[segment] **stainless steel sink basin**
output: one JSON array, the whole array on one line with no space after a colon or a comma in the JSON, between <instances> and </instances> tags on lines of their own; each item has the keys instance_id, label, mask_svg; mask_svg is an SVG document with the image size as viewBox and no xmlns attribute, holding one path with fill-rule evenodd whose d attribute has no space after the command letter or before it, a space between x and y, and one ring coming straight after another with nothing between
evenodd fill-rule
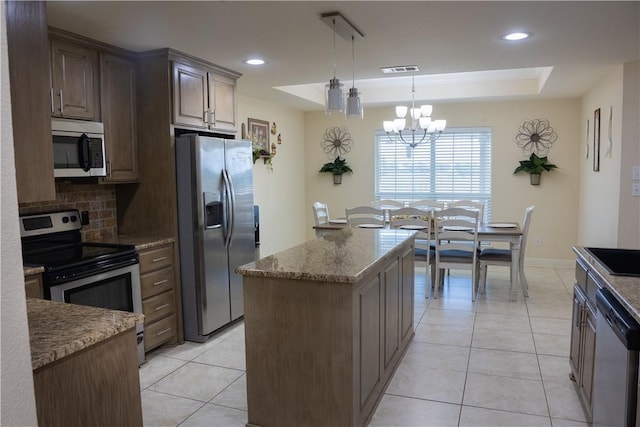
<instances>
[{"instance_id":1,"label":"stainless steel sink basin","mask_svg":"<svg viewBox=\"0 0 640 427\"><path fill-rule=\"evenodd\" d=\"M607 248L585 248L592 256L599 260L603 267L612 275L635 276L640 277L640 250Z\"/></svg>"}]
</instances>

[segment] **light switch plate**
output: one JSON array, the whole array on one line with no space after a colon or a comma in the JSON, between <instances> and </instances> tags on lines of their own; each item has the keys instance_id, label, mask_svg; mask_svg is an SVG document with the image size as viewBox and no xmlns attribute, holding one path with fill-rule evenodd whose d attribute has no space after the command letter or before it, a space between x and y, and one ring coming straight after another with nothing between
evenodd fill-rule
<instances>
[{"instance_id":1,"label":"light switch plate","mask_svg":"<svg viewBox=\"0 0 640 427\"><path fill-rule=\"evenodd\" d=\"M632 169L632 179L635 180L640 180L640 166L634 166Z\"/></svg>"},{"instance_id":2,"label":"light switch plate","mask_svg":"<svg viewBox=\"0 0 640 427\"><path fill-rule=\"evenodd\" d=\"M640 197L640 183L634 183L632 187L632 196L636 197Z\"/></svg>"}]
</instances>

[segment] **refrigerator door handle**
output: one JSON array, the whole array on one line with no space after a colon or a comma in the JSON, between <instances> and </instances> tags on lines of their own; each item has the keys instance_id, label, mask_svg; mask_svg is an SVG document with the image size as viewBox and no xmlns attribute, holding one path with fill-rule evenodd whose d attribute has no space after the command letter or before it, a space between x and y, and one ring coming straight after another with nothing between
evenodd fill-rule
<instances>
[{"instance_id":1,"label":"refrigerator door handle","mask_svg":"<svg viewBox=\"0 0 640 427\"><path fill-rule=\"evenodd\" d=\"M233 207L234 199L233 190L231 181L227 169L222 169L222 175L225 188L226 204L226 226L225 247L229 248L231 241L233 232L232 232L234 225L234 205Z\"/></svg>"}]
</instances>

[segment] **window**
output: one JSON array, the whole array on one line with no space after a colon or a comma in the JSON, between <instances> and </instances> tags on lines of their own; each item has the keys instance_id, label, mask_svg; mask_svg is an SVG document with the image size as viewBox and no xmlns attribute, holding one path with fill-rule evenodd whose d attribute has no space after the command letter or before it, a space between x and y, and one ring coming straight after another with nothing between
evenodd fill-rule
<instances>
[{"instance_id":1,"label":"window","mask_svg":"<svg viewBox=\"0 0 640 427\"><path fill-rule=\"evenodd\" d=\"M467 200L483 201L485 205L485 223L491 219L491 155L492 129L487 127L480 128L446 128L435 142L424 142L413 149L402 143L396 143L393 135L389 136L383 131L376 132L375 195L376 200L387 199L406 201L429 199L440 201Z\"/></svg>"}]
</instances>

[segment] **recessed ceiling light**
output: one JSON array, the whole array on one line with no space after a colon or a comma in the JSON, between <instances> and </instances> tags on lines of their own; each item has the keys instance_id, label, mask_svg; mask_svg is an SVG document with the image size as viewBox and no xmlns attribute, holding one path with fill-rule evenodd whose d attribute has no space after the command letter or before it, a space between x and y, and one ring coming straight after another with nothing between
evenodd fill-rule
<instances>
[{"instance_id":1,"label":"recessed ceiling light","mask_svg":"<svg viewBox=\"0 0 640 427\"><path fill-rule=\"evenodd\" d=\"M520 32L513 32L515 33L510 33L503 36L504 41L505 40L512 41L516 41L525 39L529 37L530 37L530 33Z\"/></svg>"},{"instance_id":2,"label":"recessed ceiling light","mask_svg":"<svg viewBox=\"0 0 640 427\"><path fill-rule=\"evenodd\" d=\"M265 61L262 59L257 58L253 58L245 61L246 64L253 65L261 65L265 64Z\"/></svg>"}]
</instances>

